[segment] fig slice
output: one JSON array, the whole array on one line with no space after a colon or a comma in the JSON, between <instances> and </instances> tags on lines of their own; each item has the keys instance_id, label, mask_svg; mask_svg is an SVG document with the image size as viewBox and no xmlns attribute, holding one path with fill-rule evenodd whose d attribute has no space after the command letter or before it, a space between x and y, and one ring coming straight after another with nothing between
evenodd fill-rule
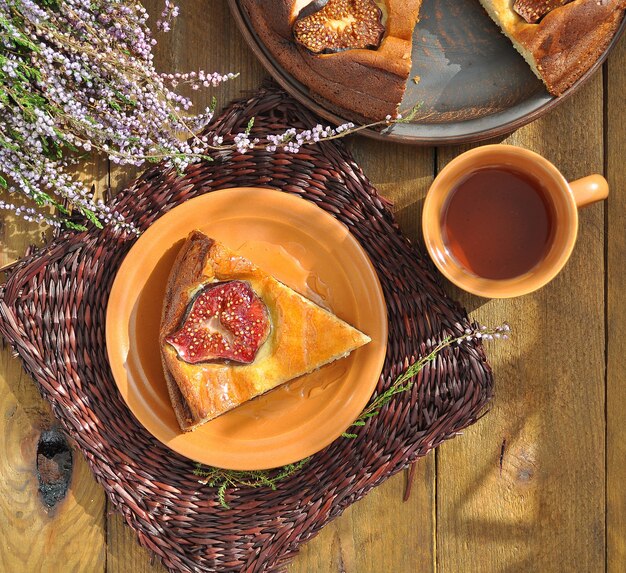
<instances>
[{"instance_id":1,"label":"fig slice","mask_svg":"<svg viewBox=\"0 0 626 573\"><path fill-rule=\"evenodd\" d=\"M299 13L293 26L293 31L296 41L314 53L334 53L350 49L365 48L378 48L386 31L382 23L383 13L374 0L314 0Z\"/></svg>"},{"instance_id":2,"label":"fig slice","mask_svg":"<svg viewBox=\"0 0 626 573\"><path fill-rule=\"evenodd\" d=\"M253 362L260 347L268 337L270 330L270 324L268 312L264 303L246 282L236 280L206 285L198 292L190 304L180 329L164 339L176 349L179 357L186 362L193 364L201 362L224 360L247 364Z\"/></svg>"},{"instance_id":3,"label":"fig slice","mask_svg":"<svg viewBox=\"0 0 626 573\"><path fill-rule=\"evenodd\" d=\"M573 0L515 0L513 6L514 11L522 17L528 23L537 23L546 15L553 10L562 6L572 1Z\"/></svg>"}]
</instances>

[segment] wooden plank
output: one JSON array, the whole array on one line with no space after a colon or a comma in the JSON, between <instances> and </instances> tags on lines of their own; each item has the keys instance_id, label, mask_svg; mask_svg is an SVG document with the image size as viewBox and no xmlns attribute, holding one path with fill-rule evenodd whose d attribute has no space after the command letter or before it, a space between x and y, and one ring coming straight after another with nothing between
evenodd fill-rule
<instances>
[{"instance_id":1,"label":"wooden plank","mask_svg":"<svg viewBox=\"0 0 626 573\"><path fill-rule=\"evenodd\" d=\"M434 571L434 456L430 455L417 464L411 496L407 502L402 501L407 476L398 475L370 492L365 499L349 507L342 516L325 527L317 537L302 546L300 553L288 569L289 573L334 573L429 572Z\"/></svg>"},{"instance_id":2,"label":"wooden plank","mask_svg":"<svg viewBox=\"0 0 626 573\"><path fill-rule=\"evenodd\" d=\"M566 268L550 285L533 294L511 300L487 300L455 292L477 320L490 325L508 320L514 330L512 340L487 349L496 375L496 393L491 412L461 437L443 445L437 453L437 551L439 572L480 571L484 573L540 571L544 573L570 571L602 571L605 565L604 482L604 241L604 204L597 204L581 211L578 244ZM511 135L504 142L533 149L555 163L570 180L603 170L602 77L597 74L582 90L550 114ZM440 150L441 166L458 154L461 149L452 148Z\"/></svg>"},{"instance_id":3,"label":"wooden plank","mask_svg":"<svg viewBox=\"0 0 626 573\"><path fill-rule=\"evenodd\" d=\"M180 16L173 21L171 33L155 33L158 43L155 49L155 65L159 71L171 73L203 70L207 72L239 72L241 76L217 88L186 93L192 96L195 109L202 110L210 104L212 95L217 96L220 107L258 87L266 74L243 40L229 11L226 0L213 1L209 4L204 0L191 0L180 3ZM151 554L137 543L135 533L123 524L123 518L115 513L107 516L107 573L157 573L165 570L160 563L151 563ZM136 177L137 170L125 168L112 168L110 174L112 192L119 192ZM148 0L143 3L151 17L150 22L154 23L163 6L162 0Z\"/></svg>"},{"instance_id":4,"label":"wooden plank","mask_svg":"<svg viewBox=\"0 0 626 573\"><path fill-rule=\"evenodd\" d=\"M121 514L115 513L107 516L107 562L106 573L163 573L167 570L161 563L154 561L150 552L139 545L135 534L125 523Z\"/></svg>"},{"instance_id":5,"label":"wooden plank","mask_svg":"<svg viewBox=\"0 0 626 573\"><path fill-rule=\"evenodd\" d=\"M346 141L356 160L382 196L393 202L393 211L404 234L412 240L419 241L421 236L421 212L423 200L433 180L434 168L434 150L430 148L381 142L361 137L353 136Z\"/></svg>"},{"instance_id":6,"label":"wooden plank","mask_svg":"<svg viewBox=\"0 0 626 573\"><path fill-rule=\"evenodd\" d=\"M183 91L186 95L191 96L196 110L201 111L211 103L211 97L216 96L220 107L256 89L268 75L249 48L240 33L228 7L227 0L211 1L209 10L206 0L190 0L180 4L180 14L172 23L172 30L166 34L154 32L158 43L154 50L156 67L160 71L170 73L195 71L218 72L223 73L232 72L240 75L216 88ZM156 18L162 8L162 0L148 0L143 3L150 14Z\"/></svg>"},{"instance_id":7,"label":"wooden plank","mask_svg":"<svg viewBox=\"0 0 626 573\"><path fill-rule=\"evenodd\" d=\"M36 466L38 440L42 431L54 426L49 408L38 393L32 380L23 372L19 363L4 349L0 355L0 411L4 446L0 451L0 472L3 477L0 483L0 527L2 538L0 545L0 571L28 573L71 571L90 573L105 570L104 523L104 494L96 483L78 449L73 451L74 465L70 488L65 497L51 511L45 506L39 493Z\"/></svg>"},{"instance_id":8,"label":"wooden plank","mask_svg":"<svg viewBox=\"0 0 626 573\"><path fill-rule=\"evenodd\" d=\"M41 397L32 379L25 374L18 359L12 356L9 348L3 347L0 352L0 424L3 446L0 450L0 534L0 571L27 573L70 571L90 573L105 572L104 494L93 478L86 463L77 449L73 449L73 468L66 496L50 508L46 507L38 490L37 467L38 459L40 472L45 474L44 465L54 450L43 449L38 457L38 444L43 432L58 427L48 405ZM41 245L41 228L4 213L0 230L0 267L21 257L30 243ZM100 184L106 179L106 165L97 162L86 167L82 179ZM47 476L54 479L56 467L52 462ZM18 196L11 200L18 203Z\"/></svg>"},{"instance_id":9,"label":"wooden plank","mask_svg":"<svg viewBox=\"0 0 626 573\"><path fill-rule=\"evenodd\" d=\"M626 38L624 36L608 61L606 73L607 83L607 176L612 191L608 202L607 235L607 306L609 319L607 326L607 464L607 573L623 573L626 569L626 499L625 488L626 480L626 429L624 425L624 413L626 409L626 379L624 367L624 357L626 353L626 306L623 301L626 290L626 271L624 265L626 253L626 164L624 158L626 143Z\"/></svg>"}]
</instances>

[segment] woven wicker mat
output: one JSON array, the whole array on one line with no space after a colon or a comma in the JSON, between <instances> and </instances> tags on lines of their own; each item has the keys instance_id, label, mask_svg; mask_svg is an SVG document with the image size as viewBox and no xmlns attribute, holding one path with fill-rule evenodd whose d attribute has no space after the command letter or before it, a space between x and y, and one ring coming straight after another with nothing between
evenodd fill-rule
<instances>
[{"instance_id":1,"label":"woven wicker mat","mask_svg":"<svg viewBox=\"0 0 626 573\"><path fill-rule=\"evenodd\" d=\"M220 506L214 489L198 483L193 462L168 450L137 423L119 395L108 365L105 344L105 313L112 280L134 240L120 231L90 229L84 233L65 233L18 263L0 290L0 332L15 349L68 433L72 436L114 506L137 533L140 543L154 552L171 571L231 571L264 572L281 570L303 542L370 490L477 419L492 394L492 376L480 345L466 344L446 350L421 373L411 392L399 395L378 415L358 430L358 439L340 438L313 458L306 467L275 489L230 489L227 494L230 510ZM458 334L468 325L466 313L444 294L427 258L401 235L387 206L340 142L333 141L306 147L298 155L256 149L243 155L220 151L213 162L192 165L182 177L158 165L145 173L131 188L117 196L110 204L144 230L171 208L197 195L232 186L268 186L305 197L346 224L368 253L379 274L388 307L389 327L388 352L378 391L427 348L447 334ZM311 127L319 120L274 86L266 86L249 99L232 104L213 124L210 130L225 137L243 130L250 117L255 116L254 133L279 132L288 127Z\"/></svg>"}]
</instances>

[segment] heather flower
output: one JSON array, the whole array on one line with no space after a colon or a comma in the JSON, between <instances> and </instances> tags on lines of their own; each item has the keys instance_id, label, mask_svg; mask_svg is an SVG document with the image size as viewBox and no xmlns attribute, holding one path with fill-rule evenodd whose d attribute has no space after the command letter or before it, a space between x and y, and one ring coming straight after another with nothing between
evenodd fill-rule
<instances>
[{"instance_id":1,"label":"heather flower","mask_svg":"<svg viewBox=\"0 0 626 573\"><path fill-rule=\"evenodd\" d=\"M44 4L28 0L0 0L0 185L6 192L26 195L41 207L53 206L66 218L69 204L94 223L128 227L121 216L93 200L90 189L69 175L69 168L80 160L82 153L104 152L114 164L142 166L146 161L170 160L179 170L206 155L207 145L194 136L213 118L213 108L193 116L188 114L193 102L171 89L172 80L197 85L215 86L237 76L233 74L194 72L187 74L163 75L154 70L152 49L154 41L147 26L148 15L141 5L133 1L79 0L48 1ZM160 20L168 25L178 13L178 8L167 0ZM13 203L4 201L2 209L10 208Z\"/></svg>"},{"instance_id":2,"label":"heather flower","mask_svg":"<svg viewBox=\"0 0 626 573\"><path fill-rule=\"evenodd\" d=\"M210 159L211 150L230 149L242 154L261 145L269 152L299 153L302 146L344 136L375 125L386 125L394 121L390 119L364 127L348 123L335 127L318 125L304 130L289 129L281 134L252 135L253 117L244 132L236 134L225 142L223 136L207 137L200 134L213 118L217 102L199 113L191 114L192 100L174 90L179 86L190 86L192 90L213 87L238 76L234 73L192 71L184 73L158 73L154 67L152 50L156 42L147 26L148 14L140 4L131 0L0 0L0 187L6 194L19 193L31 199L39 208L20 209L3 200L1 210L11 209L29 220L47 221L53 220L47 213L50 207L56 209L66 227L82 228L69 220L70 207L96 225L110 224L115 227L135 230L121 216L93 198L90 189L70 175L70 170L86 153L103 152L113 164L142 167L146 162L166 161L180 173L192 162ZM170 0L166 0L157 25L160 30L167 31L180 9Z\"/></svg>"},{"instance_id":3,"label":"heather flower","mask_svg":"<svg viewBox=\"0 0 626 573\"><path fill-rule=\"evenodd\" d=\"M170 26L173 19L177 17L179 13L179 8L172 3L171 0L165 0L165 5L159 19L156 23L157 29L164 32L168 32L170 30Z\"/></svg>"},{"instance_id":4,"label":"heather flower","mask_svg":"<svg viewBox=\"0 0 626 573\"><path fill-rule=\"evenodd\" d=\"M6 210L14 212L14 214L21 217L28 222L44 223L54 227L60 227L62 223L57 219L50 217L38 212L34 209L29 207L19 206L0 200L0 210Z\"/></svg>"},{"instance_id":5,"label":"heather flower","mask_svg":"<svg viewBox=\"0 0 626 573\"><path fill-rule=\"evenodd\" d=\"M459 344L466 341L479 340L508 339L511 329L509 324L505 322L501 325L492 328L488 328L485 326L475 325L471 328L466 328L460 336L456 338L456 343Z\"/></svg>"}]
</instances>

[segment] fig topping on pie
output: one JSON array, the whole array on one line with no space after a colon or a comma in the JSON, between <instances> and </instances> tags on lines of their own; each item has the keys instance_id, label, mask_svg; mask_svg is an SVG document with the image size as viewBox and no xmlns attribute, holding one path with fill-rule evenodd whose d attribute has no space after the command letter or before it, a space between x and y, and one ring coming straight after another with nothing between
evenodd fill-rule
<instances>
[{"instance_id":1,"label":"fig topping on pie","mask_svg":"<svg viewBox=\"0 0 626 573\"><path fill-rule=\"evenodd\" d=\"M236 280L226 282L210 284L202 288L196 295L190 304L187 313L179 330L166 338L166 342L173 346L182 360L192 364L209 361L226 360L247 364L253 362L260 347L268 337L270 330L270 322L266 307L247 282Z\"/></svg>"},{"instance_id":2,"label":"fig topping on pie","mask_svg":"<svg viewBox=\"0 0 626 573\"><path fill-rule=\"evenodd\" d=\"M515 0L513 7L514 11L522 17L528 23L537 23L547 14L553 10L568 3L573 0Z\"/></svg>"},{"instance_id":3,"label":"fig topping on pie","mask_svg":"<svg viewBox=\"0 0 626 573\"><path fill-rule=\"evenodd\" d=\"M374 0L314 0L299 13L293 25L293 31L295 39L313 53L333 53L356 48L377 48L381 43L385 30L382 21L382 12Z\"/></svg>"}]
</instances>

